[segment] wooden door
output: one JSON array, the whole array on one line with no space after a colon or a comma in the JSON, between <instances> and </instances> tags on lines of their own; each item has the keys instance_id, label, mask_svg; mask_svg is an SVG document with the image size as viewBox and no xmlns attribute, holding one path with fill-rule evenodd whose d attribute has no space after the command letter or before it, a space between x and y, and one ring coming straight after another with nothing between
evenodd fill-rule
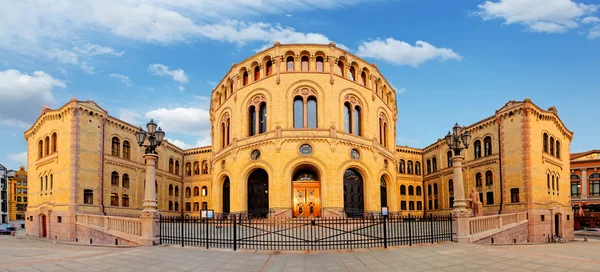
<instances>
[{"instance_id":1,"label":"wooden door","mask_svg":"<svg viewBox=\"0 0 600 272\"><path fill-rule=\"evenodd\" d=\"M44 215L42 215L41 219L42 223L41 221L42 227L42 237L47 237L47 229L46 216Z\"/></svg>"},{"instance_id":2,"label":"wooden door","mask_svg":"<svg viewBox=\"0 0 600 272\"><path fill-rule=\"evenodd\" d=\"M293 182L293 207L294 217L317 217L321 215L320 196L320 182Z\"/></svg>"}]
</instances>

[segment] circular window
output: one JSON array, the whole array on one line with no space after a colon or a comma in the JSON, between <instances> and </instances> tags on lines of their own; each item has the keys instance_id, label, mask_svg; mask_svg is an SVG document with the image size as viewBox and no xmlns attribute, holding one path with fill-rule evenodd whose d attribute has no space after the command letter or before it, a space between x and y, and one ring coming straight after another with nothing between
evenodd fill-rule
<instances>
[{"instance_id":1,"label":"circular window","mask_svg":"<svg viewBox=\"0 0 600 272\"><path fill-rule=\"evenodd\" d=\"M311 146L307 144L304 144L300 147L299 152L303 155L308 155L312 154L312 148Z\"/></svg>"},{"instance_id":2,"label":"circular window","mask_svg":"<svg viewBox=\"0 0 600 272\"><path fill-rule=\"evenodd\" d=\"M258 150L253 150L251 154L251 159L254 160L258 160L260 158L261 154L262 153Z\"/></svg>"},{"instance_id":3,"label":"circular window","mask_svg":"<svg viewBox=\"0 0 600 272\"><path fill-rule=\"evenodd\" d=\"M360 152L359 154L358 150L354 149L352 149L350 153L352 159L356 160L360 159Z\"/></svg>"}]
</instances>

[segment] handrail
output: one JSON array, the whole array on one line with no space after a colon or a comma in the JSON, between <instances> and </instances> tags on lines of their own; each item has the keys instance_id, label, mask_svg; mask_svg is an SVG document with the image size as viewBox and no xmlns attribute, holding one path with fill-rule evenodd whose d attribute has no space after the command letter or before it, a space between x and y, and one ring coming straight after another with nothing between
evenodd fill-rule
<instances>
[{"instance_id":1,"label":"handrail","mask_svg":"<svg viewBox=\"0 0 600 272\"><path fill-rule=\"evenodd\" d=\"M507 225L512 224L519 223L527 221L527 212L518 212L520 213L503 214L486 216L476 217L469 218L469 232L471 235L480 233L496 229L500 229Z\"/></svg>"},{"instance_id":2,"label":"handrail","mask_svg":"<svg viewBox=\"0 0 600 272\"><path fill-rule=\"evenodd\" d=\"M141 220L138 218L134 218L110 216L82 214L76 214L76 223L79 225L89 227L112 235L123 239L132 240L135 242L141 237L141 229L142 231Z\"/></svg>"}]
</instances>

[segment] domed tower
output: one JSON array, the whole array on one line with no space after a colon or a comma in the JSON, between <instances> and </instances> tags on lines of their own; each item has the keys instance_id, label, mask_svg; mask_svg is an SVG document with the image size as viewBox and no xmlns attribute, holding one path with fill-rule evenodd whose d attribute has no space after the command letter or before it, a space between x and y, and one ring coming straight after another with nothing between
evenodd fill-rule
<instances>
[{"instance_id":1,"label":"domed tower","mask_svg":"<svg viewBox=\"0 0 600 272\"><path fill-rule=\"evenodd\" d=\"M371 64L334 45L298 44L283 45L277 42L274 46L233 65L212 93L211 110L212 159L211 163L213 192L211 202L215 212L232 213L247 213L253 216L268 217L309 217L352 216L368 212L380 212L383 205L391 212L399 211L395 152L396 94L374 64Z\"/></svg>"}]
</instances>

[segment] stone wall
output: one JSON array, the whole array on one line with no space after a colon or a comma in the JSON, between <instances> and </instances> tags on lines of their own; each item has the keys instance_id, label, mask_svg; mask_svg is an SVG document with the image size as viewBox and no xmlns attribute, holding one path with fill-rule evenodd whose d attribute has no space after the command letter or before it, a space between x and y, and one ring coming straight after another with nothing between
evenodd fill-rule
<instances>
[{"instance_id":1,"label":"stone wall","mask_svg":"<svg viewBox=\"0 0 600 272\"><path fill-rule=\"evenodd\" d=\"M501 232L499 232L493 235L485 237L477 241L474 241L474 243L481 244L520 244L528 242L528 223L524 222L514 227Z\"/></svg>"},{"instance_id":2,"label":"stone wall","mask_svg":"<svg viewBox=\"0 0 600 272\"><path fill-rule=\"evenodd\" d=\"M77 236L76 241L77 242L88 244L111 245L120 245L137 246L137 243L122 239L103 232L97 231L96 230L77 225L76 228L77 232Z\"/></svg>"}]
</instances>

